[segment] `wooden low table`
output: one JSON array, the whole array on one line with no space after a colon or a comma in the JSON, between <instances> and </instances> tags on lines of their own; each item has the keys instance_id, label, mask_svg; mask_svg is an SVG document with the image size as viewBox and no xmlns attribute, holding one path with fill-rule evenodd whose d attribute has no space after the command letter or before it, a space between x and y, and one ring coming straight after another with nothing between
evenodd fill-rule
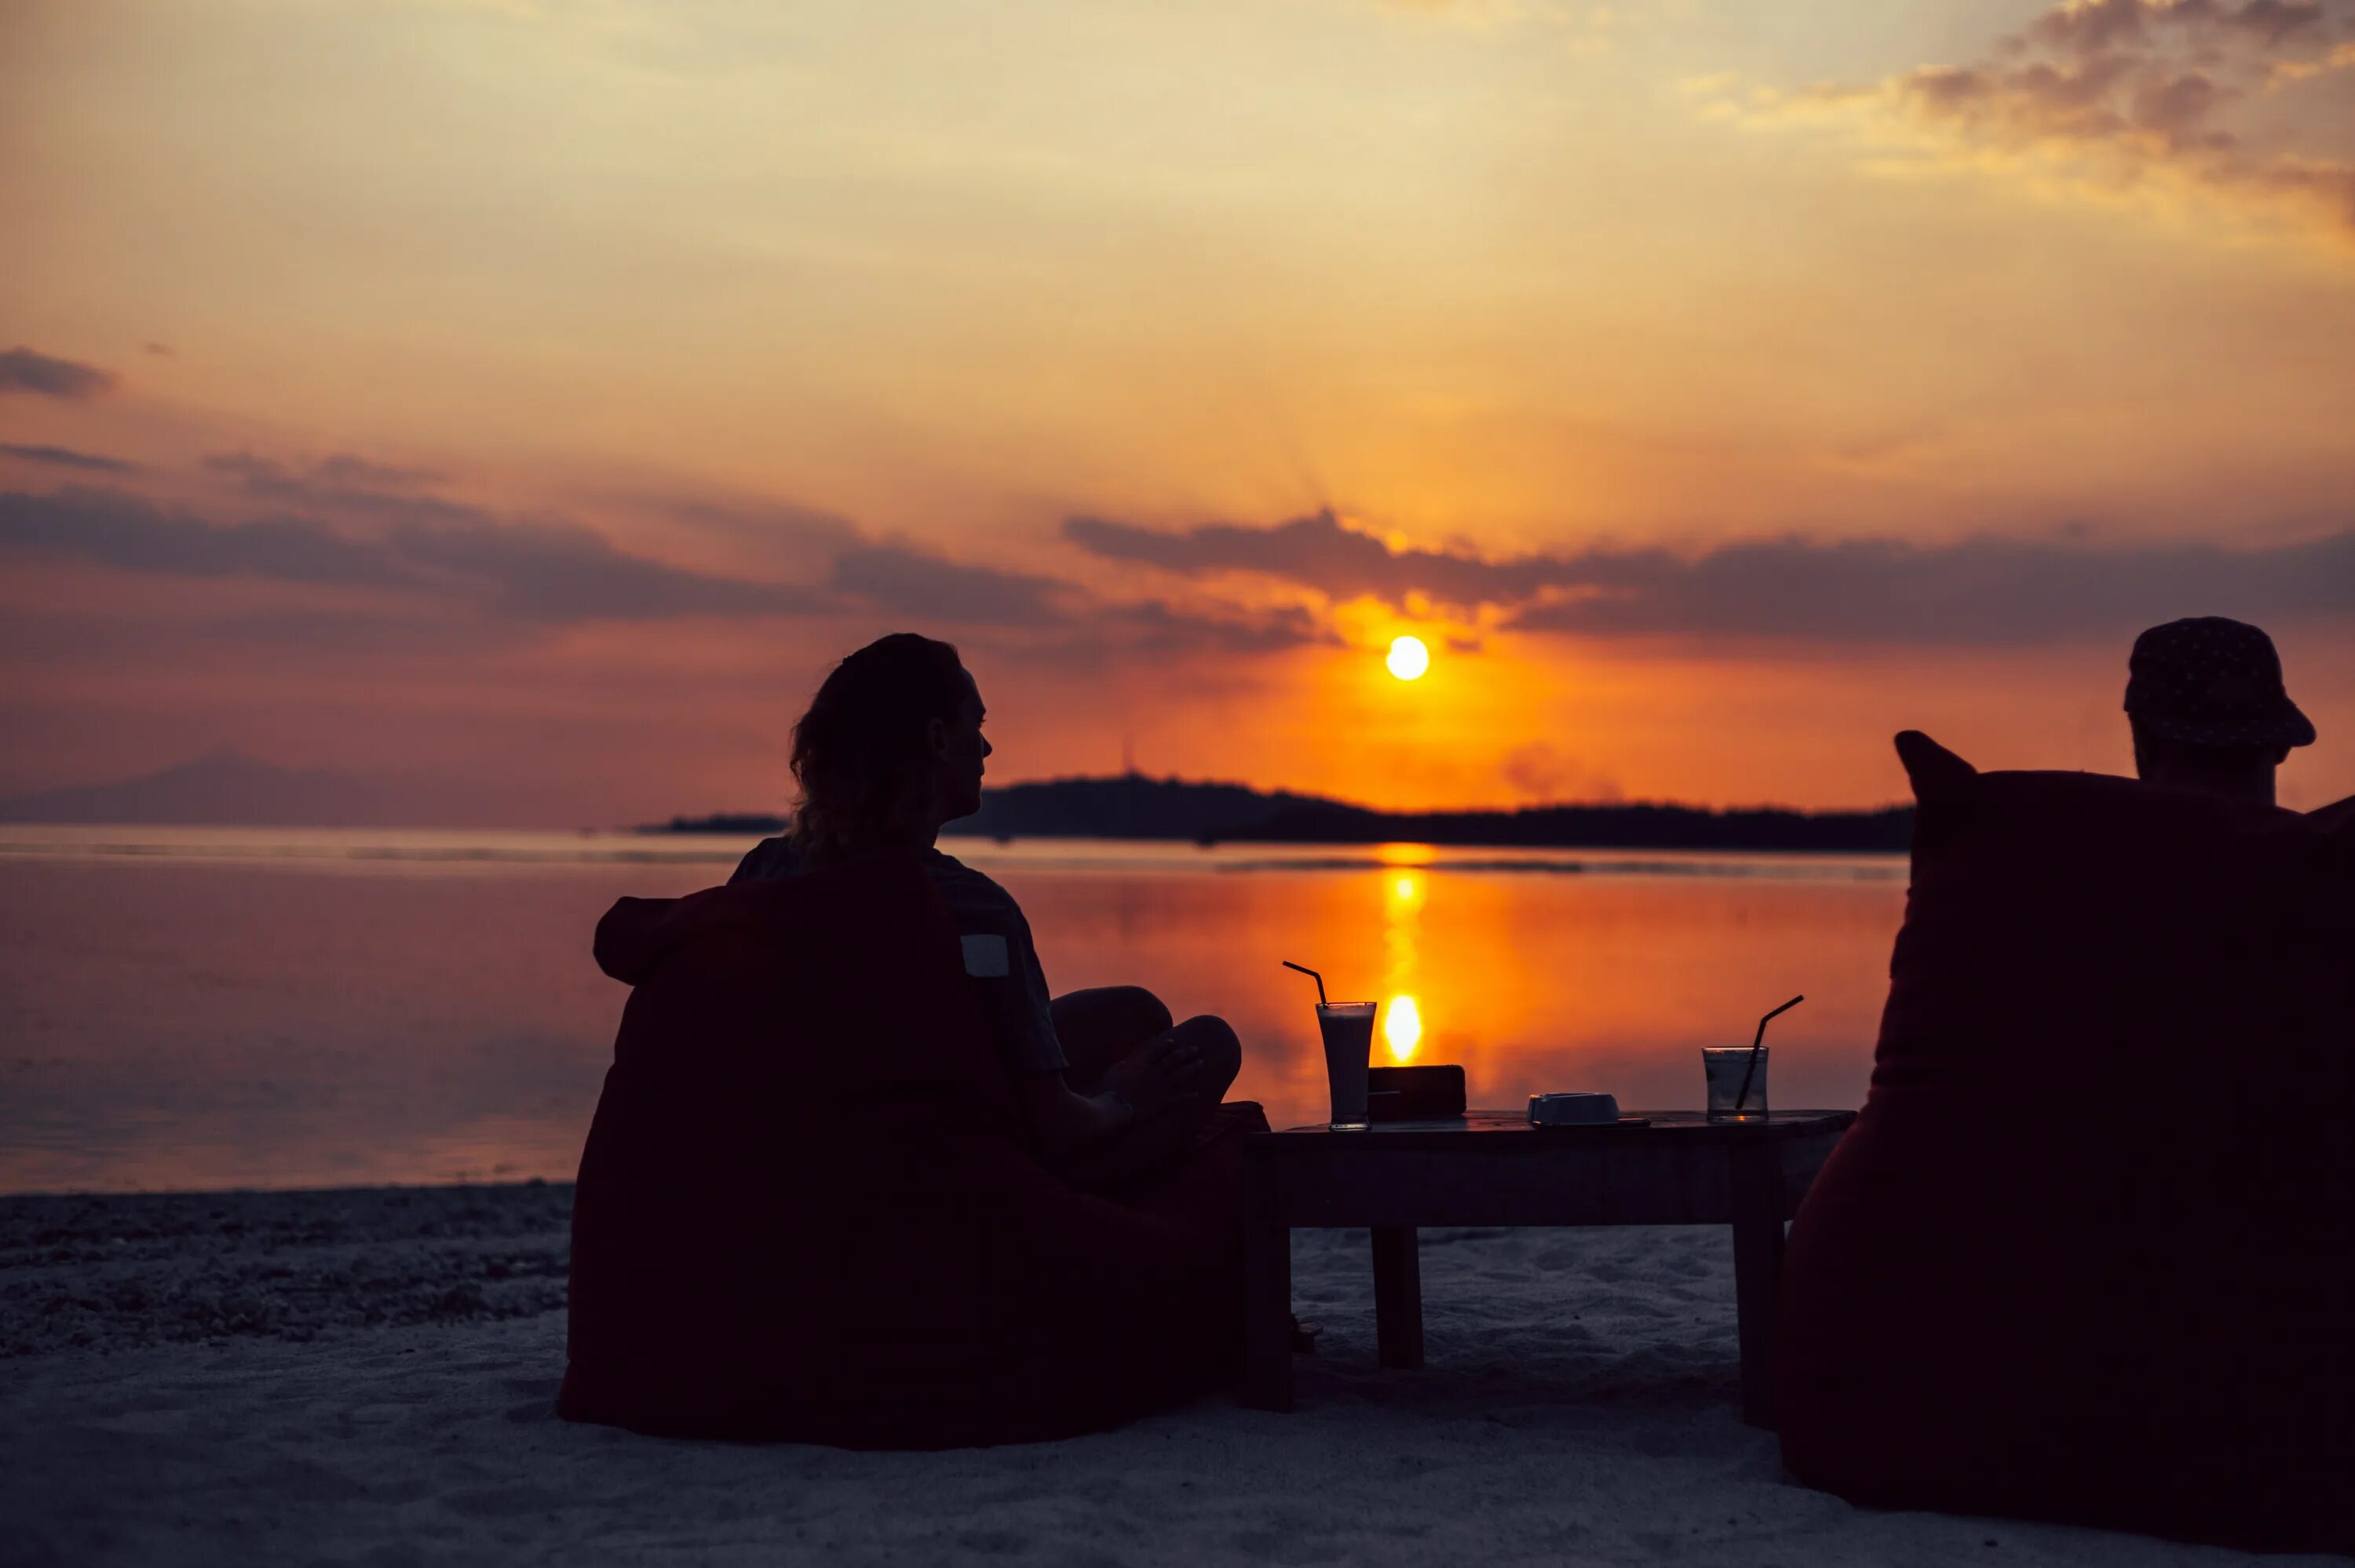
<instances>
[{"instance_id":1,"label":"wooden low table","mask_svg":"<svg viewBox=\"0 0 2355 1568\"><path fill-rule=\"evenodd\" d=\"M1371 1232L1380 1362L1386 1367L1421 1367L1423 1356L1417 1228L1426 1226L1570 1226L1641 1224L1729 1224L1732 1230L1744 1420L1773 1426L1774 1348L1785 1224L1855 1115L1854 1111L1785 1111L1751 1123L1710 1123L1698 1112L1643 1112L1649 1125L1532 1128L1522 1113L1477 1111L1443 1120L1378 1124L1369 1131L1337 1133L1320 1126L1253 1135L1246 1143L1250 1170L1246 1203L1247 1404L1284 1412L1293 1407L1290 1231L1301 1227L1369 1227Z\"/></svg>"}]
</instances>

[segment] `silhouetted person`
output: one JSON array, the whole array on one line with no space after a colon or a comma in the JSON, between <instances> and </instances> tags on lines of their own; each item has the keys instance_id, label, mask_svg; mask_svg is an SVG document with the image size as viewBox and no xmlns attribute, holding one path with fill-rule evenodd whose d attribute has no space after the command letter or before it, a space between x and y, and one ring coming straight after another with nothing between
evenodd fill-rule
<instances>
[{"instance_id":1,"label":"silhouetted person","mask_svg":"<svg viewBox=\"0 0 2355 1568\"><path fill-rule=\"evenodd\" d=\"M2143 631L2133 648L2124 708L2130 719L2137 776L2146 781L2271 805L2275 803L2275 772L2292 748L2312 744L2317 731L2286 694L2278 653L2267 634L2256 627L2218 616L2178 620Z\"/></svg>"},{"instance_id":2,"label":"silhouetted person","mask_svg":"<svg viewBox=\"0 0 2355 1568\"><path fill-rule=\"evenodd\" d=\"M979 810L985 762L994 749L982 732L986 709L954 645L905 632L882 638L840 661L794 727L791 765L801 792L790 831L749 851L730 882L776 878L884 851L917 851L963 937L965 966L981 995L996 1041L1040 1155L1090 1180L1110 1181L1147 1168L1184 1149L1240 1069L1240 1043L1223 1020L1201 1015L1176 1024L1161 1001L1143 987L1105 987L1051 998L1022 911L1003 887L934 847L942 826Z\"/></svg>"}]
</instances>

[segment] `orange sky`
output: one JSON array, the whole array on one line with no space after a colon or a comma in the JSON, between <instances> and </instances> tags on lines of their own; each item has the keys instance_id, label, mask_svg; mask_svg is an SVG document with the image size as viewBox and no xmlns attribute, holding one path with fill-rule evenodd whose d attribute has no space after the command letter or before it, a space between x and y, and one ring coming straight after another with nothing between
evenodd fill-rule
<instances>
[{"instance_id":1,"label":"orange sky","mask_svg":"<svg viewBox=\"0 0 2355 1568\"><path fill-rule=\"evenodd\" d=\"M779 802L785 730L828 659L886 629L955 639L984 683L1004 778L1141 767L1405 805L1621 797L1849 805L1902 794L1887 735L1921 726L1986 765L2124 768L2123 654L2136 629L2179 614L2236 613L2271 627L2321 739L2283 774L2291 804L2355 788L2355 1L2083 0L2069 5L1298 0L1163 6L368 0L21 0L0 13L0 794L147 770L216 747L404 780L435 813L570 823ZM1433 673L1403 686L1380 661L1397 631L1432 641Z\"/></svg>"}]
</instances>

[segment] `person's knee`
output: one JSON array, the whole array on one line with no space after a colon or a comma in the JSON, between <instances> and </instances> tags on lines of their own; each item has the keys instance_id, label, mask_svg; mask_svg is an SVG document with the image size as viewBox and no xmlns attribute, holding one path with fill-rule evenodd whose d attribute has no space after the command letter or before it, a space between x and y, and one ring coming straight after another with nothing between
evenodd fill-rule
<instances>
[{"instance_id":1,"label":"person's knee","mask_svg":"<svg viewBox=\"0 0 2355 1568\"><path fill-rule=\"evenodd\" d=\"M1234 1030L1221 1018L1212 1015L1196 1015L1175 1026L1179 1034L1200 1051L1207 1067L1222 1092L1238 1075L1241 1064L1241 1043Z\"/></svg>"},{"instance_id":2,"label":"person's knee","mask_svg":"<svg viewBox=\"0 0 2355 1568\"><path fill-rule=\"evenodd\" d=\"M1122 985L1086 989L1055 997L1050 1005L1059 1033L1076 1035L1119 1053L1172 1028L1172 1014L1153 992L1140 986Z\"/></svg>"},{"instance_id":3,"label":"person's knee","mask_svg":"<svg viewBox=\"0 0 2355 1568\"><path fill-rule=\"evenodd\" d=\"M1122 1033L1135 1038L1152 1038L1173 1027L1173 1017L1168 1008L1155 993L1141 986L1123 985L1102 989L1107 1010L1121 1021Z\"/></svg>"}]
</instances>

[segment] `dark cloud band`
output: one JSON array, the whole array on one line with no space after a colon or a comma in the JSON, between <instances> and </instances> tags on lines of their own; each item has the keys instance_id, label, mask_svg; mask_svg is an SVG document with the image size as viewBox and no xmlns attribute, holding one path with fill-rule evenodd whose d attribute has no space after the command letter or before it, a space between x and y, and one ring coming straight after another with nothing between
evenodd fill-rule
<instances>
[{"instance_id":1,"label":"dark cloud band","mask_svg":"<svg viewBox=\"0 0 2355 1568\"><path fill-rule=\"evenodd\" d=\"M589 530L563 524L504 524L464 515L401 520L378 536L355 536L311 517L282 516L239 523L214 523L122 491L72 487L51 493L0 493L0 551L61 554L128 571L199 577L246 577L297 584L387 589L465 599L520 620L562 622L605 619L643 620L700 614L731 616L786 613L817 607L822 599L806 588L715 577L625 554Z\"/></svg>"},{"instance_id":2,"label":"dark cloud band","mask_svg":"<svg viewBox=\"0 0 2355 1568\"><path fill-rule=\"evenodd\" d=\"M1331 640L1305 611L1107 600L1060 578L956 561L908 545L864 542L845 524L827 523L830 560L822 581L782 584L696 571L622 551L598 532L559 519L502 519L464 503L421 492L426 473L331 460L304 471L242 455L208 463L251 499L282 509L254 520L221 521L164 506L127 490L73 485L49 493L0 493L0 556L65 556L126 572L194 578L240 577L308 587L383 590L466 613L474 624L517 630L596 621L655 622L698 617L746 620L789 616L973 630L1008 652L1063 658L1158 658L1188 653L1252 655ZM303 623L331 644L335 617Z\"/></svg>"},{"instance_id":3,"label":"dark cloud band","mask_svg":"<svg viewBox=\"0 0 2355 1568\"><path fill-rule=\"evenodd\" d=\"M0 442L0 454L23 461L92 472L127 474L138 471L138 465L125 461L51 445L27 445Z\"/></svg>"},{"instance_id":4,"label":"dark cloud band","mask_svg":"<svg viewBox=\"0 0 2355 1568\"><path fill-rule=\"evenodd\" d=\"M69 400L88 399L112 390L118 381L113 373L101 368L48 355L20 346L0 353L0 393L20 392Z\"/></svg>"},{"instance_id":5,"label":"dark cloud band","mask_svg":"<svg viewBox=\"0 0 2355 1568\"><path fill-rule=\"evenodd\" d=\"M870 546L843 550L833 562L830 584L834 589L868 608L890 615L968 625L1042 627L1060 625L1070 619L1073 588L1055 579L952 561L925 552L890 546Z\"/></svg>"},{"instance_id":6,"label":"dark cloud band","mask_svg":"<svg viewBox=\"0 0 2355 1568\"><path fill-rule=\"evenodd\" d=\"M2211 611L2244 616L2355 616L2355 530L2280 546L2237 550L2200 544L2105 545L1985 536L1925 546L1893 539L1815 540L1795 537L1732 543L1689 556L1660 549L1602 549L1490 561L1455 552L1391 551L1380 541L1346 528L1328 513L1258 529L1222 524L1168 533L1089 517L1070 520L1065 536L1095 555L1198 577L1231 571L1264 575L1341 599L1369 596L1400 606L1415 595L1464 610L1491 606L1512 629L1604 636L1744 637L1837 643L1997 645L2044 643L2113 634L2184 613Z\"/></svg>"}]
</instances>

